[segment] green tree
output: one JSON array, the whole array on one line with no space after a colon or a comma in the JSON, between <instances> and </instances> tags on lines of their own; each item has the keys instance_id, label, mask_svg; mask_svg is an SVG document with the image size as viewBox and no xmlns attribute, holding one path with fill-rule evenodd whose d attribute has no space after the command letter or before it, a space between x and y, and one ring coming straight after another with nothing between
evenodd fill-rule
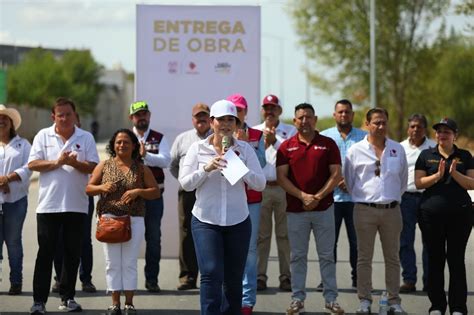
<instances>
[{"instance_id":1,"label":"green tree","mask_svg":"<svg viewBox=\"0 0 474 315\"><path fill-rule=\"evenodd\" d=\"M40 48L37 48L26 54L24 59L18 64L9 68L7 75L7 91L8 103L26 104L30 106L44 108L49 108L58 95L69 95L69 86L61 66L52 53Z\"/></svg>"},{"instance_id":2,"label":"green tree","mask_svg":"<svg viewBox=\"0 0 474 315\"><path fill-rule=\"evenodd\" d=\"M94 61L89 51L78 51L74 50L66 52L61 59L56 59L52 53L42 48L37 48L27 53L24 58L20 63L9 68L7 78L8 102L20 104L25 104L33 107L46 108L50 108L55 99L59 96L65 96L74 100L80 113L93 113L101 87L99 83L99 77L102 67Z\"/></svg>"},{"instance_id":3,"label":"green tree","mask_svg":"<svg viewBox=\"0 0 474 315\"><path fill-rule=\"evenodd\" d=\"M338 90L358 103L365 105L374 105L368 103L369 87L370 55L369 0L295 0L289 8L296 23L296 28L303 46L308 57L327 67L329 71L324 72L325 77L313 72L308 73L315 86L330 91ZM436 19L443 16L449 6L449 0L388 0L386 1L377 1L376 10L377 105L387 108L391 115L396 137L400 140L405 131L405 118L409 101L407 97L408 90L416 88L416 83L413 79L417 70L419 55L426 46L429 39L428 30ZM327 79L328 73L333 75L331 79Z\"/></svg>"},{"instance_id":4,"label":"green tree","mask_svg":"<svg viewBox=\"0 0 474 315\"><path fill-rule=\"evenodd\" d=\"M103 68L95 62L90 52L91 51L84 51L72 50L65 53L61 60L61 62L65 76L69 82L70 89L70 93L68 96L76 102L81 112L92 114L94 112L99 94L102 88L99 82L100 73Z\"/></svg>"},{"instance_id":5,"label":"green tree","mask_svg":"<svg viewBox=\"0 0 474 315\"><path fill-rule=\"evenodd\" d=\"M432 90L436 92L436 100L434 100L435 107L444 109L446 116L450 116L456 119L461 128L461 132L470 137L474 137L474 125L471 118L474 117L474 45L459 37L455 45L448 46L435 66L436 75L432 77Z\"/></svg>"}]
</instances>

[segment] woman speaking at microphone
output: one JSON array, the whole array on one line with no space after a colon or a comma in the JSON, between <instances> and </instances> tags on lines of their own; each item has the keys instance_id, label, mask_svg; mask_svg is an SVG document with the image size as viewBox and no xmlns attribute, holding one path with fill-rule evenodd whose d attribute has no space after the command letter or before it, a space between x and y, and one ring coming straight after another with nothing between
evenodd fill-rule
<instances>
[{"instance_id":1,"label":"woman speaking at microphone","mask_svg":"<svg viewBox=\"0 0 474 315\"><path fill-rule=\"evenodd\" d=\"M224 314L229 315L241 315L242 287L242 278L248 250L251 232L251 227L245 189L245 184L257 191L262 191L265 187L265 178L254 149L247 143L236 139L232 136L239 122L236 107L231 101L221 100L213 104L210 111L211 121L211 127L214 133L207 138L195 143L189 148L179 175L179 182L186 191L196 190L196 200L192 213L191 226L199 268L201 273L200 292L201 314L206 315ZM232 186L220 171L228 166L224 155L227 150L232 150L250 170Z\"/></svg>"}]
</instances>

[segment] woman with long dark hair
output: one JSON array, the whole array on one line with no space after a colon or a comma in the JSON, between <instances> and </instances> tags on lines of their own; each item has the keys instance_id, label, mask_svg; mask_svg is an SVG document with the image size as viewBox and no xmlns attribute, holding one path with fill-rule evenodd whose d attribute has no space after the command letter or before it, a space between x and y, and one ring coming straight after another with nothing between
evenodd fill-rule
<instances>
[{"instance_id":1,"label":"woman with long dark hair","mask_svg":"<svg viewBox=\"0 0 474 315\"><path fill-rule=\"evenodd\" d=\"M97 216L116 216L131 215L131 223L132 237L129 241L121 243L103 243L106 265L106 275L107 291L112 291L112 304L108 310L108 314L114 315L121 314L120 301L121 291L125 296L125 305L124 310L125 314L132 314L136 312L133 302L134 292L137 287L137 261L140 245L144 239L144 231L145 199L154 199L160 197L160 191L150 169L141 163L139 151L140 146L137 138L133 132L128 129L119 129L112 137L107 148L110 158L100 162L94 170L86 190L88 195L101 195L97 205Z\"/></svg>"}]
</instances>

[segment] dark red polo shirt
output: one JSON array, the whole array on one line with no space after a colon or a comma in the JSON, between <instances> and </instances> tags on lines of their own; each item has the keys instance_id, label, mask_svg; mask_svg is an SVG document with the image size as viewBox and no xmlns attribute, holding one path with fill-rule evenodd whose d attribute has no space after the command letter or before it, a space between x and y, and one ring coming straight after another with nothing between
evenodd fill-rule
<instances>
[{"instance_id":1,"label":"dark red polo shirt","mask_svg":"<svg viewBox=\"0 0 474 315\"><path fill-rule=\"evenodd\" d=\"M342 165L339 150L336 144L331 138L317 134L313 139L309 146L298 140L298 134L297 134L281 144L277 153L277 157L276 166L289 165L288 177L291 182L302 191L311 194L317 193L325 184L330 176L330 171L329 166L336 164ZM299 199L286 193L287 212L304 212L302 203ZM318 206L312 211L322 211L327 209L333 202L333 195L332 192L321 200Z\"/></svg>"}]
</instances>

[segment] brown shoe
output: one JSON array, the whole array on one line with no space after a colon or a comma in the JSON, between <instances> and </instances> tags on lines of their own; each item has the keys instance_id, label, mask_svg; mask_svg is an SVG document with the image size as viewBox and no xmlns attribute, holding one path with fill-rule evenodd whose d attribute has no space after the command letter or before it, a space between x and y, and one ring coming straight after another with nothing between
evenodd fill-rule
<instances>
[{"instance_id":1,"label":"brown shoe","mask_svg":"<svg viewBox=\"0 0 474 315\"><path fill-rule=\"evenodd\" d=\"M51 292L54 293L59 293L59 289L60 285L59 281L57 281L55 280L53 285L51 289Z\"/></svg>"},{"instance_id":2,"label":"brown shoe","mask_svg":"<svg viewBox=\"0 0 474 315\"><path fill-rule=\"evenodd\" d=\"M196 283L191 281L186 281L181 283L177 286L177 290L183 291L186 290L197 289Z\"/></svg>"},{"instance_id":3,"label":"brown shoe","mask_svg":"<svg viewBox=\"0 0 474 315\"><path fill-rule=\"evenodd\" d=\"M257 291L262 291L267 289L267 286L266 281L265 281L261 279L257 279Z\"/></svg>"},{"instance_id":4,"label":"brown shoe","mask_svg":"<svg viewBox=\"0 0 474 315\"><path fill-rule=\"evenodd\" d=\"M291 283L290 279L286 278L280 281L279 289L283 291L292 292Z\"/></svg>"},{"instance_id":5,"label":"brown shoe","mask_svg":"<svg viewBox=\"0 0 474 315\"><path fill-rule=\"evenodd\" d=\"M411 293L416 291L416 287L415 284L411 284L411 283L404 282L401 286L399 290L400 293Z\"/></svg>"},{"instance_id":6,"label":"brown shoe","mask_svg":"<svg viewBox=\"0 0 474 315\"><path fill-rule=\"evenodd\" d=\"M20 283L18 284L11 284L11 286L8 292L8 295L20 295L22 292L22 284Z\"/></svg>"}]
</instances>

